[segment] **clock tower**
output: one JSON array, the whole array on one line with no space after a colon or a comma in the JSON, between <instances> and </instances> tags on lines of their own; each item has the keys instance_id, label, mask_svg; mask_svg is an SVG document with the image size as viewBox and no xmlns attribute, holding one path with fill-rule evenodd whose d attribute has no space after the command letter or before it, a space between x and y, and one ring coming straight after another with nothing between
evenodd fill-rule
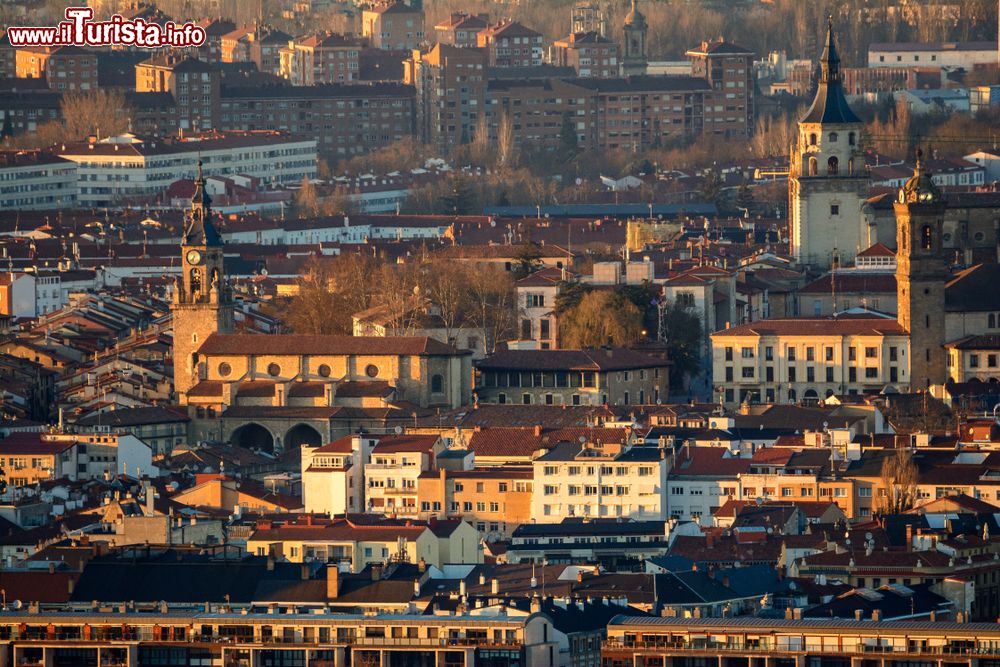
<instances>
[{"instance_id":1,"label":"clock tower","mask_svg":"<svg viewBox=\"0 0 1000 667\"><path fill-rule=\"evenodd\" d=\"M922 165L922 154L918 151L914 174L899 192L894 208L897 231L896 271L898 310L898 322L909 334L909 382L911 391L926 391L930 385L947 381L947 366L945 354L945 286L949 278L949 270L942 247L942 225L946 205L938 189Z\"/></svg>"},{"instance_id":2,"label":"clock tower","mask_svg":"<svg viewBox=\"0 0 1000 667\"><path fill-rule=\"evenodd\" d=\"M187 404L187 391L200 381L196 355L202 343L213 333L231 333L233 328L233 309L231 292L224 282L223 253L222 239L212 223L211 199L206 191L201 162L199 161L195 189L185 221L181 244L181 278L177 281L172 304L174 385L177 399L182 404Z\"/></svg>"}]
</instances>

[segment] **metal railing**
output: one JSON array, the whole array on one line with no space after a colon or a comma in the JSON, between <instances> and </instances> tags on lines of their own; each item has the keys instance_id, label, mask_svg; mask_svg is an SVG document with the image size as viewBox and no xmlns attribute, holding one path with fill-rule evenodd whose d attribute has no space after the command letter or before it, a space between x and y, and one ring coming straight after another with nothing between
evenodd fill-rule
<instances>
[{"instance_id":1,"label":"metal railing","mask_svg":"<svg viewBox=\"0 0 1000 667\"><path fill-rule=\"evenodd\" d=\"M610 650L682 651L722 653L835 653L931 655L977 656L982 655L993 656L1000 655L1000 647L932 646L921 646L879 645L859 643L848 643L840 646L807 644L789 644L783 645L771 643L747 644L720 643L707 641L679 642L648 640L627 641L608 639L601 646Z\"/></svg>"}]
</instances>

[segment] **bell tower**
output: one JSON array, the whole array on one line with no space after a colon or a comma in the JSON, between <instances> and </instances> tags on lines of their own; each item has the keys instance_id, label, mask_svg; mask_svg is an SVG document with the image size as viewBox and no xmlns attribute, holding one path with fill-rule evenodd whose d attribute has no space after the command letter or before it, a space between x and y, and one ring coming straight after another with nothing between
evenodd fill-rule
<instances>
[{"instance_id":1,"label":"bell tower","mask_svg":"<svg viewBox=\"0 0 1000 667\"><path fill-rule=\"evenodd\" d=\"M809 110L799 121L797 140L791 151L789 179L789 224L792 256L800 263L826 269L833 265L835 252L842 265L868 246L868 236L861 211L868 195L868 183L860 142L862 123L848 105L842 85L839 56L831 18L824 49L820 61L820 74L815 98Z\"/></svg>"},{"instance_id":2,"label":"bell tower","mask_svg":"<svg viewBox=\"0 0 1000 667\"><path fill-rule=\"evenodd\" d=\"M632 0L631 8L624 21L623 29L624 45L622 63L622 72L624 76L645 75L647 71L646 40L648 28L645 17L638 9L636 0Z\"/></svg>"},{"instance_id":3,"label":"bell tower","mask_svg":"<svg viewBox=\"0 0 1000 667\"><path fill-rule=\"evenodd\" d=\"M186 405L187 391L199 381L196 354L202 343L213 333L230 333L233 328L233 309L231 292L224 283L223 242L212 222L211 199L205 188L201 162L199 161L195 189L186 218L181 243L181 278L177 281L171 308L173 319L173 356L175 393L179 402Z\"/></svg>"},{"instance_id":4,"label":"bell tower","mask_svg":"<svg viewBox=\"0 0 1000 667\"><path fill-rule=\"evenodd\" d=\"M909 352L910 391L921 391L946 381L947 367L944 345L945 341L945 286L950 274L942 247L943 217L946 207L940 192L922 166L922 154L918 151L914 174L899 192L894 207L897 232L897 277L898 323L909 332L910 343Z\"/></svg>"}]
</instances>

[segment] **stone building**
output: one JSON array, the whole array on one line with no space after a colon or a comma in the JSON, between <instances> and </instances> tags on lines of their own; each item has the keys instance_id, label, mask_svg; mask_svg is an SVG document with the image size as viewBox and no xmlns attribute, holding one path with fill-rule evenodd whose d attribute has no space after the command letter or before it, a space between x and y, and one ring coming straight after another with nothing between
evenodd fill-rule
<instances>
[{"instance_id":1,"label":"stone building","mask_svg":"<svg viewBox=\"0 0 1000 667\"><path fill-rule=\"evenodd\" d=\"M481 402L556 405L637 405L655 403L668 395L670 361L626 348L602 348L578 350L509 350L496 353L478 363L477 397Z\"/></svg>"},{"instance_id":2,"label":"stone building","mask_svg":"<svg viewBox=\"0 0 1000 667\"><path fill-rule=\"evenodd\" d=\"M799 263L825 268L835 264L835 255L841 264L846 264L862 249L869 247L868 234L862 222L861 210L867 198L868 189L860 140L863 125L848 104L843 90L834 31L831 23L820 62L821 73L815 98L809 110L800 120L797 143L792 151L789 178L791 253Z\"/></svg>"}]
</instances>

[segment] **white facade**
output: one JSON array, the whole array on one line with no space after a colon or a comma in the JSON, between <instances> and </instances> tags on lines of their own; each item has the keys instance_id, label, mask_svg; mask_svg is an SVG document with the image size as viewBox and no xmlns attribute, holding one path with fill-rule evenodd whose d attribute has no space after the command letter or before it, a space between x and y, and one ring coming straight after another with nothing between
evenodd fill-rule
<instances>
[{"instance_id":1,"label":"white facade","mask_svg":"<svg viewBox=\"0 0 1000 667\"><path fill-rule=\"evenodd\" d=\"M156 139L142 139L130 134L111 137L92 144L76 144L60 152L60 156L78 164L79 205L101 207L119 205L130 200L142 200L158 196L177 180L195 177L199 160L203 161L204 173L219 176L245 175L258 178L268 183L300 184L304 178L316 178L316 140L292 139L285 133L255 133L231 137L176 140L166 144Z\"/></svg>"},{"instance_id":2,"label":"white facade","mask_svg":"<svg viewBox=\"0 0 1000 667\"><path fill-rule=\"evenodd\" d=\"M584 450L575 456L561 457L559 448L533 462L535 480L532 497L532 520L539 523L554 523L570 517L625 518L640 520L661 520L666 518L664 495L668 465L658 447L635 447L616 455L591 456L584 453L599 451L591 449Z\"/></svg>"},{"instance_id":3,"label":"white facade","mask_svg":"<svg viewBox=\"0 0 1000 667\"><path fill-rule=\"evenodd\" d=\"M820 400L832 395L857 394L867 391L878 391L890 386L903 393L909 388L909 337L895 321L878 318L856 319L801 319L794 320L768 320L713 333L713 380L721 395L720 400L731 406L747 401L754 403L793 403L803 400Z\"/></svg>"},{"instance_id":4,"label":"white facade","mask_svg":"<svg viewBox=\"0 0 1000 667\"><path fill-rule=\"evenodd\" d=\"M14 151L0 151L0 210L28 210L66 208L77 206L78 187L77 164L53 155L43 155L33 151L18 152Z\"/></svg>"},{"instance_id":5,"label":"white facade","mask_svg":"<svg viewBox=\"0 0 1000 667\"><path fill-rule=\"evenodd\" d=\"M932 67L972 69L976 64L996 64L998 56L997 42L931 42L929 43L879 43L870 45L868 55L868 67Z\"/></svg>"},{"instance_id":6,"label":"white facade","mask_svg":"<svg viewBox=\"0 0 1000 667\"><path fill-rule=\"evenodd\" d=\"M977 152L964 156L964 160L971 162L984 168L985 172L985 182L991 182L1000 180L1000 152L990 151L977 151Z\"/></svg>"},{"instance_id":7,"label":"white facade","mask_svg":"<svg viewBox=\"0 0 1000 667\"><path fill-rule=\"evenodd\" d=\"M364 467L377 440L360 436L351 436L350 447L336 447L337 443L318 448L305 446L301 447L301 466L303 497L303 504L306 512L332 514L358 513L364 511Z\"/></svg>"}]
</instances>

